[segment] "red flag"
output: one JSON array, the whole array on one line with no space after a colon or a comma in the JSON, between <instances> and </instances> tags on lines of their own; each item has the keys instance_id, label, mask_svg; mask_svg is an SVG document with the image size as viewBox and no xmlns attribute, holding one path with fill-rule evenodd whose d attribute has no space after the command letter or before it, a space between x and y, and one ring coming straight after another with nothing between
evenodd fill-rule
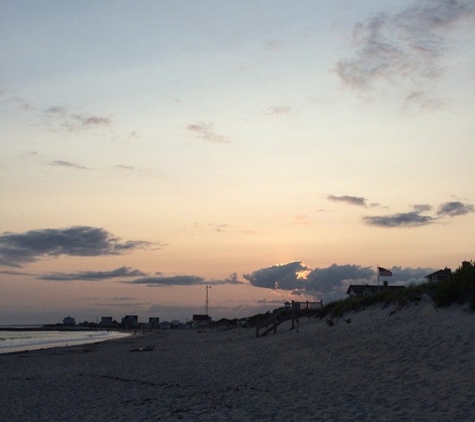
<instances>
[{"instance_id":1,"label":"red flag","mask_svg":"<svg viewBox=\"0 0 475 422\"><path fill-rule=\"evenodd\" d=\"M380 267L378 267L378 272L379 276L387 277L391 277L392 276L392 272L384 268Z\"/></svg>"}]
</instances>

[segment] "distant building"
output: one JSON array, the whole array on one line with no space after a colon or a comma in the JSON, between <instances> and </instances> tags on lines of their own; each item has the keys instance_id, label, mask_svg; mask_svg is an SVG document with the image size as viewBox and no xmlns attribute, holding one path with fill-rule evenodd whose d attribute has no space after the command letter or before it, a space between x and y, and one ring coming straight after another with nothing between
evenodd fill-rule
<instances>
[{"instance_id":1,"label":"distant building","mask_svg":"<svg viewBox=\"0 0 475 422\"><path fill-rule=\"evenodd\" d=\"M452 273L451 269L446 267L445 269L437 271L426 276L425 277L428 283L436 282L439 282L443 280L452 275Z\"/></svg>"},{"instance_id":2,"label":"distant building","mask_svg":"<svg viewBox=\"0 0 475 422\"><path fill-rule=\"evenodd\" d=\"M68 316L63 319L63 325L68 326L74 326L76 323L75 319L69 316Z\"/></svg>"},{"instance_id":3,"label":"distant building","mask_svg":"<svg viewBox=\"0 0 475 422\"><path fill-rule=\"evenodd\" d=\"M351 297L368 297L381 291L388 290L397 290L404 289L404 286L389 286L387 281L384 281L382 286L372 285L350 285L346 293L348 295Z\"/></svg>"},{"instance_id":4,"label":"distant building","mask_svg":"<svg viewBox=\"0 0 475 422\"><path fill-rule=\"evenodd\" d=\"M160 328L160 318L158 317L149 317L149 324L150 328Z\"/></svg>"},{"instance_id":5,"label":"distant building","mask_svg":"<svg viewBox=\"0 0 475 422\"><path fill-rule=\"evenodd\" d=\"M212 319L209 315L203 314L194 314L193 317L192 321L193 325L197 326L201 325L205 325L209 324L212 320Z\"/></svg>"},{"instance_id":6,"label":"distant building","mask_svg":"<svg viewBox=\"0 0 475 422\"><path fill-rule=\"evenodd\" d=\"M127 328L134 328L138 327L138 316L136 315L126 315L121 321L123 326Z\"/></svg>"},{"instance_id":7,"label":"distant building","mask_svg":"<svg viewBox=\"0 0 475 422\"><path fill-rule=\"evenodd\" d=\"M111 327L113 324L113 317L108 317L103 316L102 318L101 316L101 320L99 324L102 327Z\"/></svg>"}]
</instances>

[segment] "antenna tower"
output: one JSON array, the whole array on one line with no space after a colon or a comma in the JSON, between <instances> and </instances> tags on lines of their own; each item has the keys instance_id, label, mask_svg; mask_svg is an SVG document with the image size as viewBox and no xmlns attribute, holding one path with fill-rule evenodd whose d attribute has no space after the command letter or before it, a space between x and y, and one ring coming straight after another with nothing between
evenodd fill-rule
<instances>
[{"instance_id":1,"label":"antenna tower","mask_svg":"<svg viewBox=\"0 0 475 422\"><path fill-rule=\"evenodd\" d=\"M209 301L209 297L208 290L211 289L212 286L205 285L206 292L206 296L205 307L205 315L209 316L208 315Z\"/></svg>"}]
</instances>

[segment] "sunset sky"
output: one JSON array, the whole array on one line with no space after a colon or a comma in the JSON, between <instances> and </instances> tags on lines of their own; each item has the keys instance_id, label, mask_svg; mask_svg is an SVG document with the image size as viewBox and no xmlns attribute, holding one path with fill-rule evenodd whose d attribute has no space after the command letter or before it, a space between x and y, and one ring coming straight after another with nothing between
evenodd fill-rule
<instances>
[{"instance_id":1,"label":"sunset sky","mask_svg":"<svg viewBox=\"0 0 475 422\"><path fill-rule=\"evenodd\" d=\"M343 299L349 284L376 283L376 265L392 270L391 284L421 282L428 273L447 267L454 269L475 256L475 3L471 0L392 1L350 0L290 2L286 0L63 1L3 0L0 7L0 324L52 323L70 315L80 321L137 314L142 322L155 315L164 320L184 320L205 310L205 286L209 285L209 312L213 318L246 316L280 307L287 300Z\"/></svg>"}]
</instances>

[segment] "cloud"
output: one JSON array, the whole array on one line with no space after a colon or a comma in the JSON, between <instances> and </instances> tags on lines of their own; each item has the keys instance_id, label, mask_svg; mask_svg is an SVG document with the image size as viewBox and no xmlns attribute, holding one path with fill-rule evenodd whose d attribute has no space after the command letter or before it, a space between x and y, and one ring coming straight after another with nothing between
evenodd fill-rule
<instances>
[{"instance_id":1,"label":"cloud","mask_svg":"<svg viewBox=\"0 0 475 422\"><path fill-rule=\"evenodd\" d=\"M405 84L408 80L415 89L410 90L411 94L406 94L406 99L412 102L422 100L421 104L432 105L421 88L425 81L429 82L440 77L444 72L441 59L450 47L450 43L446 40L446 36L453 30L457 23L465 19L472 19L475 15L475 2L468 0L436 0L416 2L414 6L407 7L397 14L379 14L362 23L355 25L353 32L354 55L350 58L344 58L337 62L335 71L340 79L349 86L360 89L370 89L378 82Z\"/></svg>"},{"instance_id":2,"label":"cloud","mask_svg":"<svg viewBox=\"0 0 475 422\"><path fill-rule=\"evenodd\" d=\"M442 216L447 216L452 217L464 215L475 212L474 206L470 204L464 204L458 201L448 202L440 205L437 212L437 215Z\"/></svg>"},{"instance_id":3,"label":"cloud","mask_svg":"<svg viewBox=\"0 0 475 422\"><path fill-rule=\"evenodd\" d=\"M41 114L47 120L47 124L56 126L57 124L56 130L66 129L67 131L72 132L94 128L103 127L109 127L113 125L113 121L111 117L105 117L107 116L70 113L67 108L60 106L50 106L42 111Z\"/></svg>"},{"instance_id":4,"label":"cloud","mask_svg":"<svg viewBox=\"0 0 475 422\"><path fill-rule=\"evenodd\" d=\"M135 167L126 165L115 165L114 167L121 170L131 171L135 171Z\"/></svg>"},{"instance_id":5,"label":"cloud","mask_svg":"<svg viewBox=\"0 0 475 422\"><path fill-rule=\"evenodd\" d=\"M204 139L204 140L217 143L229 143L229 140L225 137L221 135L215 133L212 123L199 122L195 124L191 124L186 127L187 130L192 132L196 134L198 138Z\"/></svg>"},{"instance_id":6,"label":"cloud","mask_svg":"<svg viewBox=\"0 0 475 422\"><path fill-rule=\"evenodd\" d=\"M465 204L458 201L442 203L438 209L435 217L428 215L423 215L422 213L430 211L434 208L428 204L418 204L413 206L413 211L405 213L400 213L384 216L367 216L363 217L363 220L366 224L381 227L418 227L428 225L433 223L439 219L445 217L452 217L466 215L475 212L474 206L470 204Z\"/></svg>"},{"instance_id":7,"label":"cloud","mask_svg":"<svg viewBox=\"0 0 475 422\"><path fill-rule=\"evenodd\" d=\"M6 270L2 270L4 271L0 271L0 274L10 275L17 276L31 276L34 275L29 273L16 271Z\"/></svg>"},{"instance_id":8,"label":"cloud","mask_svg":"<svg viewBox=\"0 0 475 422\"><path fill-rule=\"evenodd\" d=\"M55 273L44 275L38 278L42 280L55 281L71 281L75 280L90 281L104 280L117 278L120 277L135 277L144 276L147 274L135 269L125 266L109 271L88 271L72 273Z\"/></svg>"},{"instance_id":9,"label":"cloud","mask_svg":"<svg viewBox=\"0 0 475 422\"><path fill-rule=\"evenodd\" d=\"M417 204L413 206L413 210L416 212L420 213L433 210L432 209L432 206L428 204Z\"/></svg>"},{"instance_id":10,"label":"cloud","mask_svg":"<svg viewBox=\"0 0 475 422\"><path fill-rule=\"evenodd\" d=\"M366 284L374 280L375 276L375 269L371 267L365 267L351 264L343 265L333 264L326 268L317 268L313 270L307 275L304 287L306 293L317 297L324 300L325 302L338 299L342 297L346 294L347 289L350 284Z\"/></svg>"},{"instance_id":11,"label":"cloud","mask_svg":"<svg viewBox=\"0 0 475 422\"><path fill-rule=\"evenodd\" d=\"M366 199L362 197L350 196L339 196L329 195L328 194L327 199L334 202L343 202L352 205L367 207L366 200Z\"/></svg>"},{"instance_id":12,"label":"cloud","mask_svg":"<svg viewBox=\"0 0 475 422\"><path fill-rule=\"evenodd\" d=\"M78 164L67 161L60 160L56 160L49 163L53 166L55 166L71 168L82 170L90 170L86 167L82 166Z\"/></svg>"},{"instance_id":13,"label":"cloud","mask_svg":"<svg viewBox=\"0 0 475 422\"><path fill-rule=\"evenodd\" d=\"M79 125L85 127L92 126L109 126L112 124L112 120L110 118L101 116L85 116L77 114L75 114L70 116L81 124Z\"/></svg>"},{"instance_id":14,"label":"cloud","mask_svg":"<svg viewBox=\"0 0 475 422\"><path fill-rule=\"evenodd\" d=\"M418 212L408 212L406 213L399 213L391 215L385 216L367 216L363 217L364 222L369 225L377 226L382 227L418 227L427 225L433 223L435 219L430 216L422 215Z\"/></svg>"},{"instance_id":15,"label":"cloud","mask_svg":"<svg viewBox=\"0 0 475 422\"><path fill-rule=\"evenodd\" d=\"M328 267L311 269L303 265L298 261L287 264L273 266L256 271L249 275L244 275L254 286L264 288L273 289L290 290L294 296L308 296L324 300L325 302L344 298L349 284L367 284L376 283L377 276L375 267L368 267L350 264L343 265L333 264ZM405 285L425 281L424 277L436 270L429 268L422 268L412 269L393 266L391 269L393 276L390 281L399 285Z\"/></svg>"},{"instance_id":16,"label":"cloud","mask_svg":"<svg viewBox=\"0 0 475 422\"><path fill-rule=\"evenodd\" d=\"M64 107L58 106L49 106L45 111L46 114L54 115L59 116L63 116L67 115L67 111Z\"/></svg>"},{"instance_id":17,"label":"cloud","mask_svg":"<svg viewBox=\"0 0 475 422\"><path fill-rule=\"evenodd\" d=\"M25 264L39 260L43 257L50 256L54 257L62 255L75 256L90 256L117 255L137 249L148 248L152 246L151 242L138 240L121 242L120 239L103 229L85 226L74 226L69 228L57 229L46 229L29 231L24 233L3 233L0 237L0 265L19 267Z\"/></svg>"},{"instance_id":18,"label":"cloud","mask_svg":"<svg viewBox=\"0 0 475 422\"><path fill-rule=\"evenodd\" d=\"M130 284L145 284L151 287L158 286L182 286L205 285L214 285L237 284L244 284L238 280L236 273L232 273L228 278L220 280L221 279L209 279L207 280L202 277L191 275L160 276L156 277L145 277L130 281L123 282Z\"/></svg>"},{"instance_id":19,"label":"cloud","mask_svg":"<svg viewBox=\"0 0 475 422\"><path fill-rule=\"evenodd\" d=\"M270 116L276 116L280 115L289 114L291 109L290 108L289 106L271 106L273 107L269 107L264 113L265 115Z\"/></svg>"},{"instance_id":20,"label":"cloud","mask_svg":"<svg viewBox=\"0 0 475 422\"><path fill-rule=\"evenodd\" d=\"M244 274L243 277L250 282L250 284L256 287L274 289L291 290L301 288L303 287L304 281L301 277L301 273L306 271L309 269L299 261L295 261L289 263L276 265L258 270L250 274Z\"/></svg>"}]
</instances>

